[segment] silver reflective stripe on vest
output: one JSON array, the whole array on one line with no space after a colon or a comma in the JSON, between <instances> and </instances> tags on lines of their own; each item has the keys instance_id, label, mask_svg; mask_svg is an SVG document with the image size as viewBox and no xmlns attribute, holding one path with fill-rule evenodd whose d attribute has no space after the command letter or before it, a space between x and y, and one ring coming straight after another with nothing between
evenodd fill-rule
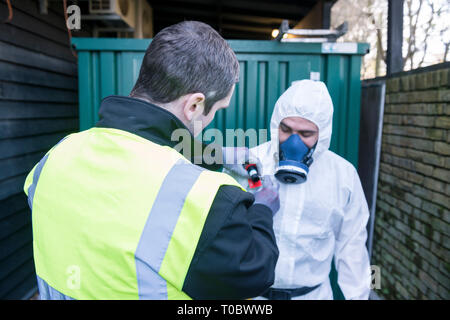
<instances>
[{"instance_id":1,"label":"silver reflective stripe on vest","mask_svg":"<svg viewBox=\"0 0 450 320\"><path fill-rule=\"evenodd\" d=\"M158 274L173 232L187 196L194 184L203 169L190 163L186 163L180 160L170 170L163 182L152 207L135 253L135 258L139 295L139 299L167 299L167 288L166 281Z\"/></svg>"},{"instance_id":2,"label":"silver reflective stripe on vest","mask_svg":"<svg viewBox=\"0 0 450 320\"><path fill-rule=\"evenodd\" d=\"M74 299L60 292L49 285L43 279L38 276L37 277L37 281L40 298L40 300L74 300Z\"/></svg>"},{"instance_id":3,"label":"silver reflective stripe on vest","mask_svg":"<svg viewBox=\"0 0 450 320\"><path fill-rule=\"evenodd\" d=\"M49 153L48 155L47 153L39 162L36 167L33 176L33 181L31 185L29 186L28 191L28 203L31 210L32 208L34 195L35 193L37 184L43 167L48 158Z\"/></svg>"},{"instance_id":4,"label":"silver reflective stripe on vest","mask_svg":"<svg viewBox=\"0 0 450 320\"><path fill-rule=\"evenodd\" d=\"M33 175L33 181L31 185L29 186L28 191L28 203L31 210L32 210L33 201L36 188L40 175L44 165L48 159L49 153L47 153L39 162L37 165ZM67 135L66 137L62 138L52 149L58 145L68 137Z\"/></svg>"}]
</instances>

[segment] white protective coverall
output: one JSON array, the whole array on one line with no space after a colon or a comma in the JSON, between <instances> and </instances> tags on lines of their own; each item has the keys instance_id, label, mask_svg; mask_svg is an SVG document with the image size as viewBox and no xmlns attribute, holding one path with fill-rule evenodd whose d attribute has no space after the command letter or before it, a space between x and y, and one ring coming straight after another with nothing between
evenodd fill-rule
<instances>
[{"instance_id":1,"label":"white protective coverall","mask_svg":"<svg viewBox=\"0 0 450 320\"><path fill-rule=\"evenodd\" d=\"M365 244L367 236L366 227L369 216L368 207L357 172L351 163L329 150L332 131L333 104L324 82L305 80L295 82L276 102L270 124L271 140L250 150L261 162L264 175L274 175L278 164L279 141L278 134L279 123L285 118L295 116L304 118L316 124L319 129L319 138L306 182L302 184L280 184L280 197L281 207L274 217L274 229L280 253L276 268L275 280L273 288L287 288L310 287L321 284L317 289L305 295L292 299L333 299L329 276L333 256L338 276L338 283L346 299L369 299L371 276L368 254ZM248 181L237 178L244 187L248 187Z\"/></svg>"}]
</instances>

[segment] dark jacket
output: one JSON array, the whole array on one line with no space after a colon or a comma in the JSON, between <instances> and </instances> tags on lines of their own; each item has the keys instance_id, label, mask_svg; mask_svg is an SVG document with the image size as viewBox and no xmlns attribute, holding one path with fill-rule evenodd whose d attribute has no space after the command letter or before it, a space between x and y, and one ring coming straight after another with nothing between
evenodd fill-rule
<instances>
[{"instance_id":1,"label":"dark jacket","mask_svg":"<svg viewBox=\"0 0 450 320\"><path fill-rule=\"evenodd\" d=\"M254 199L253 195L235 186L225 186L219 188L209 212L183 286L183 291L195 299L240 299L258 296L273 284L274 278L274 271L278 256L278 251L273 230L272 211L267 207L260 204L253 205ZM109 96L103 100L99 111L100 119L96 126L100 127L120 129L137 135L160 145L174 147L179 141L171 141L171 133L178 128L187 128L176 116L164 109L139 99L120 96ZM218 170L222 167L218 165L207 166L202 165L206 169Z\"/></svg>"}]
</instances>

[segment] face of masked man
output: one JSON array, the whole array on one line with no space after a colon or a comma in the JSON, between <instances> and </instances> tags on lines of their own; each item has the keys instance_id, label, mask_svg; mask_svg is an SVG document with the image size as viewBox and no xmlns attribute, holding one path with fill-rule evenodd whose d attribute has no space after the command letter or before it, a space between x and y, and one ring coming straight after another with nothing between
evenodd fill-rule
<instances>
[{"instance_id":1,"label":"face of masked man","mask_svg":"<svg viewBox=\"0 0 450 320\"><path fill-rule=\"evenodd\" d=\"M278 135L279 137L280 150L279 167L274 176L283 183L291 183L295 184L302 183L306 181L309 168L312 162L312 155L319 137L317 125L305 118L292 116L284 118L280 123Z\"/></svg>"}]
</instances>

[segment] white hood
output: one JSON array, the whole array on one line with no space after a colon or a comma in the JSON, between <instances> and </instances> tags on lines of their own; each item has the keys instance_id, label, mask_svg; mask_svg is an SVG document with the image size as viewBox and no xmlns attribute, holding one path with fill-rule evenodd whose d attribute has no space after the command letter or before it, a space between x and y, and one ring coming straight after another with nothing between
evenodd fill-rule
<instances>
[{"instance_id":1,"label":"white hood","mask_svg":"<svg viewBox=\"0 0 450 320\"><path fill-rule=\"evenodd\" d=\"M369 259L365 244L367 237L366 225L369 217L368 208L357 172L349 162L328 150L331 141L333 108L330 96L324 83L306 80L294 83L276 102L271 121L271 140L249 150L261 162L262 174L272 177L278 165L278 154L279 146L278 127L283 118L294 116L302 117L315 123L319 129L319 139L313 158L319 160L313 162L306 182L302 184L280 184L279 194L280 198L280 209L274 216L273 226L279 250L279 258L276 266L274 288L296 288L306 286L311 287L321 283L320 287L299 299L332 299L333 295L329 279L331 264L334 256L338 275L339 286L347 299L368 299L371 276ZM236 178L244 187L248 186L248 179Z\"/></svg>"},{"instance_id":2,"label":"white hood","mask_svg":"<svg viewBox=\"0 0 450 320\"><path fill-rule=\"evenodd\" d=\"M316 124L319 130L319 137L317 145L312 158L315 160L324 152L329 149L332 131L333 106L332 101L325 84L319 81L305 80L300 81L295 81L281 96L277 101L274 108L270 124L270 130L272 147L275 152L275 159L278 159L279 142L278 135L278 130L280 123L284 118L296 116L304 118Z\"/></svg>"}]
</instances>

